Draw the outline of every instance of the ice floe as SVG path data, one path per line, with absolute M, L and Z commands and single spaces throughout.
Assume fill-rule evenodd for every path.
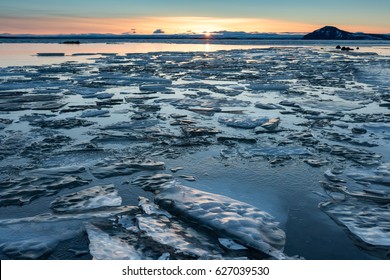
M 372 253 L 386 259 L 389 259 L 390 239 L 389 227 L 390 219 L 389 208 L 388 204 L 384 205 L 380 205 L 366 202 L 362 203 L 358 201 L 350 199 L 347 201 L 337 201 L 321 203 L 319 207 L 331 217 L 337 223 L 346 228 L 351 236 L 356 240 L 357 244 Z
M 219 122 L 228 126 L 239 128 L 250 129 L 252 129 L 262 125 L 270 121 L 266 118 L 262 117 L 246 117 L 242 118 L 226 117 L 221 117 L 217 119 Z
M 285 233 L 278 226 L 278 224 L 271 215 L 252 206 L 232 199 L 227 197 L 197 190 L 181 185 L 174 181 L 172 181 L 159 186 L 154 186 L 155 196 L 155 201 L 160 207 L 181 218 L 200 225 L 214 231 L 222 237 L 229 238 L 245 246 L 251 247 L 278 259 L 286 258 L 282 251 L 285 241 Z
M 75 212 L 89 210 L 103 207 L 114 206 L 120 206 L 122 202 L 121 196 L 118 196 L 118 192 L 113 185 L 107 185 L 105 186 L 97 186 L 82 190 L 82 191 L 58 197 L 52 202 L 50 207 L 53 211 L 58 212 Z
M 103 161 L 98 163 L 92 168 L 91 172 L 96 178 L 100 179 L 117 176 L 129 175 L 138 172 L 142 170 L 160 170 L 165 168 L 164 162 L 160 162 L 146 159 L 146 160 L 133 159 L 124 157 L 126 158 L 119 159 L 111 158 L 107 158 Z
M 117 238 L 111 236 L 97 227 L 91 224 L 87 224 L 85 225 L 90 243 L 89 248 L 90 252 L 95 260 L 139 260 L 144 259 L 144 256 L 133 247 L 124 241 Z

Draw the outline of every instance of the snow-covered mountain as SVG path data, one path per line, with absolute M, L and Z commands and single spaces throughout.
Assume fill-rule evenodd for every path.
M 382 34 L 369 34 L 360 32 L 356 33 L 352 33 L 347 31 L 341 30 L 335 27 L 331 26 L 326 26 L 322 28 L 305 35 L 302 39 L 323 40 L 390 40 L 390 36 Z

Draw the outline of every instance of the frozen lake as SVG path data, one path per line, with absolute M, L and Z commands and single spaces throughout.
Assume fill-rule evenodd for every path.
M 135 40 L 128 42 L 115 41 L 108 43 L 103 41 L 91 43 L 71 44 L 59 44 L 57 40 L 45 40 L 49 43 L 42 43 L 37 40 L 33 40 L 18 44 L 18 40 L 8 40 L 11 42 L 0 44 L 0 67 L 13 66 L 36 65 L 59 63 L 66 61 L 75 61 L 84 62 L 91 58 L 91 54 L 97 54 L 102 53 L 124 55 L 128 53 L 171 52 L 211 52 L 223 50 L 246 49 L 277 47 L 307 47 L 322 48 L 328 50 L 334 49 L 335 46 L 340 45 L 360 47 L 353 52 L 375 52 L 381 55 L 390 55 L 390 44 L 385 41 L 327 41 L 283 40 L 219 40 L 215 41 L 211 40 L 158 40 L 154 42 L 146 42 L 143 40 Z M 36 53 L 64 53 L 64 57 L 38 57 Z M 89 54 L 89 56 L 79 54 Z
M 390 149 L 390 46 L 383 43 L 353 42 L 285 42 L 258 44 L 186 44 L 154 43 L 86 44 L 74 45 L 29 43 L 0 45 L 0 241 L 1 259 L 35 258 L 64 259 L 246 259 L 301 257 L 307 259 L 389 259 L 390 239 Z M 349 52 L 336 50 L 335 45 L 342 44 L 360 49 Z M 64 53 L 64 56 L 36 56 L 37 53 Z

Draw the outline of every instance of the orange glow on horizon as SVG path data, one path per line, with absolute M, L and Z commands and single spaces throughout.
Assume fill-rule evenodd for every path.
M 114 34 L 133 33 L 133 29 L 138 34 L 150 34 L 159 29 L 163 30 L 166 34 L 178 34 L 191 33 L 204 34 L 207 38 L 214 32 L 226 30 L 229 31 L 237 31 L 267 33 L 294 32 L 311 32 L 328 24 L 321 25 L 298 22 L 259 18 L 227 18 L 205 17 L 141 17 L 128 19 L 126 18 L 86 18 L 72 17 L 22 18 L 0 18 L 1 33 L 24 34 L 73 34 L 96 33 L 110 33 Z M 348 25 L 341 25 L 333 24 L 339 28 L 350 32 L 383 33 L 390 33 L 388 28 L 383 27 Z

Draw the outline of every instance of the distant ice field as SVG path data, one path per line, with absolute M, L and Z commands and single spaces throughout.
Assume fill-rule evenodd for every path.
M 123 42 L 119 41 L 107 42 L 99 40 L 92 41 L 87 39 L 84 43 L 81 39 L 81 44 L 60 44 L 61 40 L 8 40 L 0 45 L 0 67 L 11 66 L 36 65 L 55 63 L 60 63 L 66 61 L 77 61 L 81 62 L 88 61 L 93 54 L 105 53 L 123 55 L 128 53 L 169 52 L 190 52 L 194 51 L 205 52 L 210 52 L 222 50 L 266 48 L 273 47 L 307 47 L 322 48 L 326 50 L 333 50 L 337 45 L 344 46 L 349 46 L 355 49 L 353 52 L 361 53 L 364 52 L 374 52 L 380 55 L 390 55 L 390 42 L 386 41 L 334 41 L 290 40 L 220 40 L 216 41 L 210 40 L 150 40 Z M 38 57 L 36 53 L 64 53 L 64 57 L 46 56 Z

